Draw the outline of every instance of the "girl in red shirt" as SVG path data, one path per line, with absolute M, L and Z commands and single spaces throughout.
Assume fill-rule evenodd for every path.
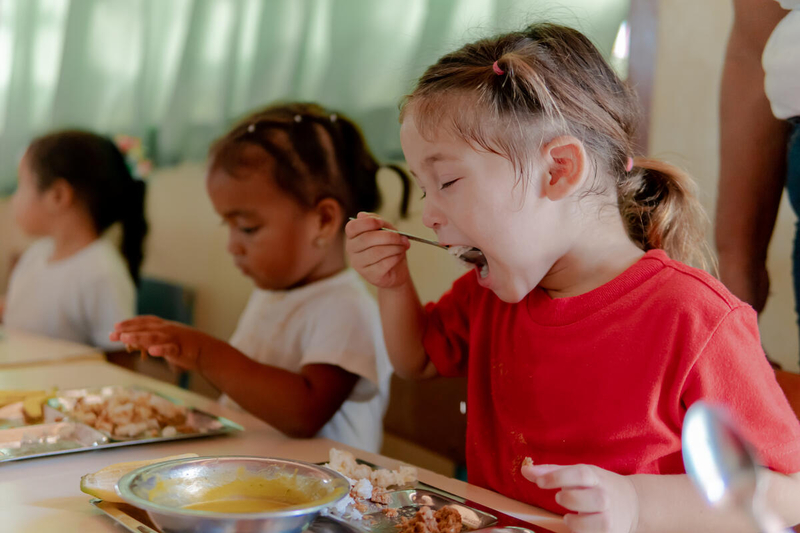
M 769 482 L 768 500 L 789 525 L 800 521 L 800 425 L 787 403 L 761 350 L 755 314 L 708 274 L 683 263 L 703 264 L 705 250 L 700 207 L 690 178 L 665 162 L 633 156 L 633 131 L 639 120 L 634 92 L 619 79 L 590 41 L 574 29 L 540 23 L 527 29 L 472 43 L 442 58 L 425 73 L 403 106 L 401 140 L 407 162 L 425 195 L 423 219 L 445 245 L 471 250 L 478 261 L 439 302 L 422 307 L 411 280 L 405 256 L 408 239 L 379 229 L 391 226 L 373 214 L 363 213 L 346 227 L 351 264 L 378 289 L 385 341 L 397 373 L 408 378 L 461 375 L 468 376 L 467 466 L 471 482 L 566 515 L 564 520 L 573 531 L 746 531 L 750 522 L 745 514 L 711 512 L 691 486 L 681 460 L 680 434 L 686 409 L 698 398 L 725 405 L 759 453 Z

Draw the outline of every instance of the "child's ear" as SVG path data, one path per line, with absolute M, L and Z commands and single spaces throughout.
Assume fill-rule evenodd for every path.
M 587 162 L 587 155 L 583 143 L 573 136 L 560 136 L 547 143 L 542 149 L 549 178 L 545 175 L 544 191 L 546 196 L 551 200 L 555 201 L 560 200 L 570 195 L 578 189 L 585 179 L 588 167 Z
M 45 192 L 47 204 L 53 211 L 59 211 L 69 207 L 72 205 L 75 199 L 75 192 L 73 187 L 63 178 L 58 178 L 49 186 Z
M 315 239 L 318 242 L 329 242 L 336 238 L 340 233 L 344 224 L 344 212 L 339 202 L 332 198 L 325 198 L 318 203 L 315 209 L 318 223 L 317 232 Z

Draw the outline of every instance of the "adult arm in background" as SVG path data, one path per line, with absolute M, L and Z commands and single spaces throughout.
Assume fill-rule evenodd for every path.
M 721 281 L 738 297 L 751 305 L 760 313 L 764 308 L 769 292 L 769 280 L 766 264 L 767 251 L 774 227 L 785 179 L 788 124 L 774 117 L 764 90 L 764 73 L 761 60 L 765 45 L 776 25 L 788 13 L 774 0 L 734 0 L 734 21 L 727 47 L 722 80 L 720 110 L 720 173 L 715 224 L 715 234 Z

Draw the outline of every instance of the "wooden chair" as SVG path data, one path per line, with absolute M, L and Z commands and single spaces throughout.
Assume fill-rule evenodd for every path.
M 422 381 L 409 381 L 392 376 L 390 399 L 384 422 L 385 431 L 400 438 L 418 445 L 450 460 L 456 465 L 456 473 L 462 470 L 466 462 L 465 455 L 466 433 L 466 417 L 462 410 L 466 403 L 467 389 L 466 378 L 438 378 Z
M 783 391 L 789 403 L 796 415 L 800 418 L 800 374 L 795 373 L 782 370 L 776 370 L 775 372 L 776 380 Z

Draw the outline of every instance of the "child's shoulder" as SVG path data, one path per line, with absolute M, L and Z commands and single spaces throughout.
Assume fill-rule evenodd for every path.
M 699 298 L 713 305 L 717 305 L 723 309 L 732 310 L 745 304 L 726 288 L 724 284 L 707 272 L 701 269 L 689 266 L 679 261 L 669 258 L 665 252 L 658 250 L 648 253 L 648 257 L 661 261 L 669 278 L 669 282 L 665 287 L 670 290 L 688 296 L 695 301 Z
M 357 273 L 350 268 L 331 277 L 296 290 L 298 301 L 303 307 L 314 309 L 323 314 L 330 313 L 342 320 L 353 320 L 366 316 L 377 316 L 377 305 Z
M 20 261 L 47 261 L 52 254 L 54 249 L 54 244 L 52 238 L 42 238 L 34 241 L 26 248 L 20 257 Z
M 100 238 L 85 249 L 81 255 L 77 258 L 79 264 L 75 265 L 76 269 L 81 269 L 87 274 L 84 278 L 97 280 L 104 279 L 130 279 L 130 275 L 123 256 L 117 248 L 110 242 L 104 238 Z

